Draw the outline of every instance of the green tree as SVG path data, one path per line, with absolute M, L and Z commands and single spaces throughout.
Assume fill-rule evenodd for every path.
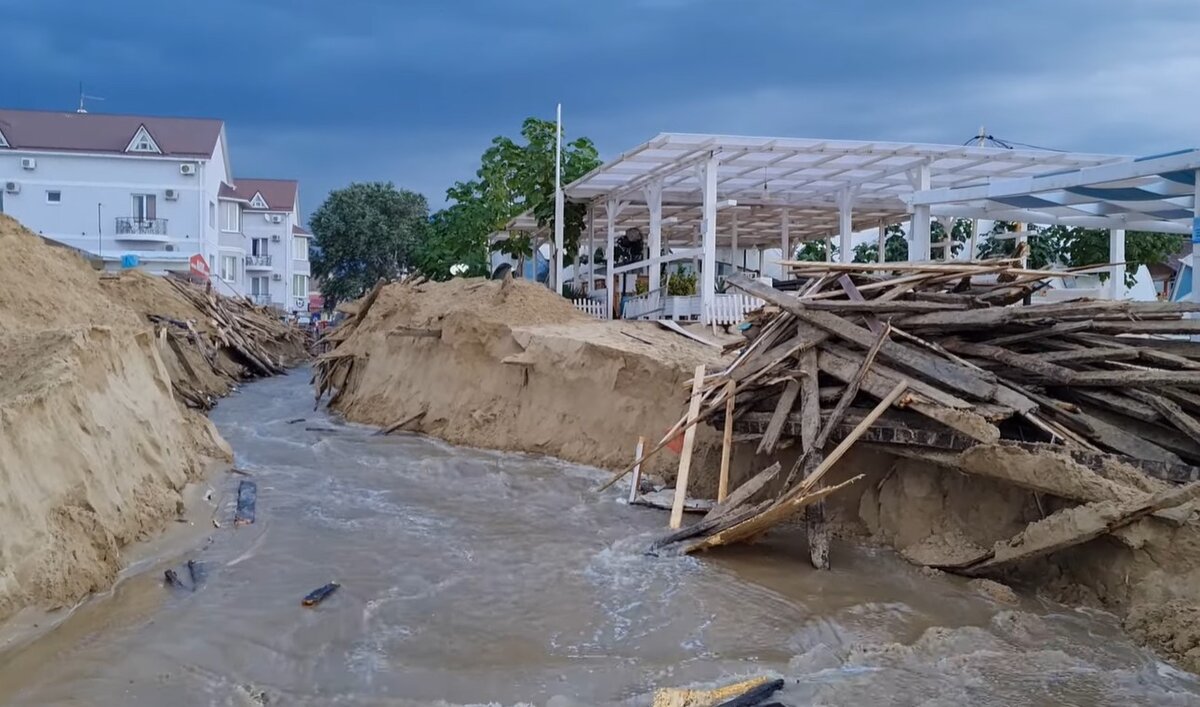
M 908 260 L 908 244 L 905 231 L 900 224 L 890 224 L 885 230 L 885 262 L 902 262 Z M 853 262 L 864 263 L 872 263 L 877 262 L 877 256 L 878 248 L 876 243 L 869 242 L 857 245 L 853 252 Z
M 1027 238 L 1030 248 L 1028 263 L 1031 268 L 1042 268 L 1052 264 L 1074 267 L 1110 263 L 1109 231 L 1104 229 L 1089 229 L 1056 225 L 1047 227 L 1030 227 Z M 1178 251 L 1186 240 L 1187 236 L 1129 230 L 1126 235 L 1126 267 L 1125 282 L 1129 287 L 1134 284 L 1137 270 L 1140 266 L 1165 262 L 1170 255 Z M 990 238 L 981 245 L 981 257 L 1009 257 L 1015 252 L 1016 239 L 1001 240 Z M 1007 222 L 996 222 L 991 232 L 994 235 L 1015 231 L 1015 225 Z M 1098 273 L 1102 281 L 1108 279 L 1108 273 Z
M 425 230 L 428 217 L 428 206 L 424 196 L 407 190 L 399 190 L 391 183 L 353 183 L 345 188 L 332 191 L 309 220 L 314 240 L 311 274 L 322 279 L 322 292 L 329 301 L 335 302 L 359 297 L 380 278 L 393 279 L 412 268 L 414 247 Z
M 792 254 L 793 258 L 798 261 L 819 262 L 827 261 L 826 252 L 826 243 L 824 239 L 805 241 L 803 245 Z M 836 258 L 838 251 L 838 245 L 832 245 L 832 249 L 833 257 Z
M 497 136 L 482 156 L 475 180 L 457 183 L 446 192 L 451 205 L 434 215 L 428 241 L 421 243 L 420 270 L 433 278 L 448 278 L 448 267 L 455 262 L 473 262 L 468 255 L 479 252 L 486 261 L 486 236 L 502 229 L 511 218 L 531 209 L 539 227 L 553 231 L 556 123 L 529 117 L 523 123 L 519 141 L 505 136 Z M 598 166 L 600 162 L 595 145 L 585 137 L 563 144 L 563 184 L 570 183 Z M 586 208 L 584 204 L 566 203 L 564 214 L 564 262 L 571 263 L 585 222 Z M 532 256 L 532 240 L 529 234 L 511 233 L 509 238 L 496 244 L 495 249 L 519 260 Z

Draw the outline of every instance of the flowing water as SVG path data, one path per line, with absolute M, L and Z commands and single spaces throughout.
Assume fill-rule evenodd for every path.
M 693 558 L 645 557 L 646 540 L 665 525 L 664 513 L 624 505 L 620 492 L 592 493 L 605 472 L 549 459 L 457 448 L 413 435 L 380 436 L 312 410 L 306 370 L 289 375 L 256 383 L 221 403 L 212 417 L 258 485 L 257 524 L 232 528 L 233 498 L 240 476 L 214 477 L 216 528 L 202 546 L 122 582 L 114 592 L 87 603 L 48 635 L 16 653 L 0 657 L 0 703 L 15 705 L 199 705 L 648 704 L 654 687 L 715 683 L 763 671 L 788 678 L 779 700 L 786 704 L 1016 705 L 1021 704 L 1200 704 L 1200 683 L 1130 643 L 1111 617 L 1023 599 L 1020 606 L 999 605 L 954 577 L 927 577 L 886 552 L 835 544 L 833 572 L 809 570 L 801 539 L 781 532 L 764 544 Z M 161 570 L 175 566 L 190 586 L 185 560 L 194 558 L 204 574 L 195 590 L 163 587 Z M 331 579 L 343 587 L 317 608 L 301 608 L 301 597 Z

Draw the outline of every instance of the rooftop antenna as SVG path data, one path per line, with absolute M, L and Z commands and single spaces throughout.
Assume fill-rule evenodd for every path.
M 76 112 L 80 114 L 86 114 L 87 112 L 85 105 L 85 100 L 102 101 L 106 100 L 105 98 L 96 96 L 89 95 L 84 93 L 84 87 L 82 81 L 79 84 L 79 104 Z

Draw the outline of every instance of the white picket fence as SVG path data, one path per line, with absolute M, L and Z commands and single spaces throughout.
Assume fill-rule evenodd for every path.
M 746 314 L 765 305 L 763 300 L 743 294 L 718 294 L 709 305 L 709 318 L 715 331 L 716 325 L 730 325 L 742 322 Z
M 582 299 L 575 299 L 571 301 L 575 308 L 595 318 L 604 320 L 609 318 L 607 311 L 607 302 L 602 300 Z

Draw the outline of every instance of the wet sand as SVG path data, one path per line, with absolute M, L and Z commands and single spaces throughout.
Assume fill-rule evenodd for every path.
M 222 403 L 211 417 L 259 485 L 257 524 L 235 529 L 229 523 L 238 476 L 215 476 L 222 500 L 210 541 L 121 584 L 113 594 L 93 600 L 45 637 L 0 659 L 0 703 L 15 705 L 243 705 L 264 692 L 273 705 L 543 704 L 558 694 L 581 704 L 648 704 L 652 688 L 718 681 L 763 670 L 789 678 L 780 700 L 787 704 L 1200 704 L 1200 682 L 1132 644 L 1108 615 L 1073 610 L 1026 597 L 1014 606 L 987 598 L 956 577 L 927 577 L 888 552 L 834 544 L 834 571 L 811 571 L 801 538 L 780 533 L 762 545 L 694 558 L 652 558 L 642 554 L 648 538 L 665 526 L 666 513 L 623 505 L 620 489 L 599 496 L 591 492 L 605 472 L 545 458 L 462 449 L 417 436 L 376 437 L 371 430 L 312 412 L 307 370 L 253 384 Z M 161 566 L 199 561 L 207 576 L 195 591 L 167 589 L 161 583 Z M 305 593 L 335 578 L 344 587 L 315 610 L 299 606 Z

